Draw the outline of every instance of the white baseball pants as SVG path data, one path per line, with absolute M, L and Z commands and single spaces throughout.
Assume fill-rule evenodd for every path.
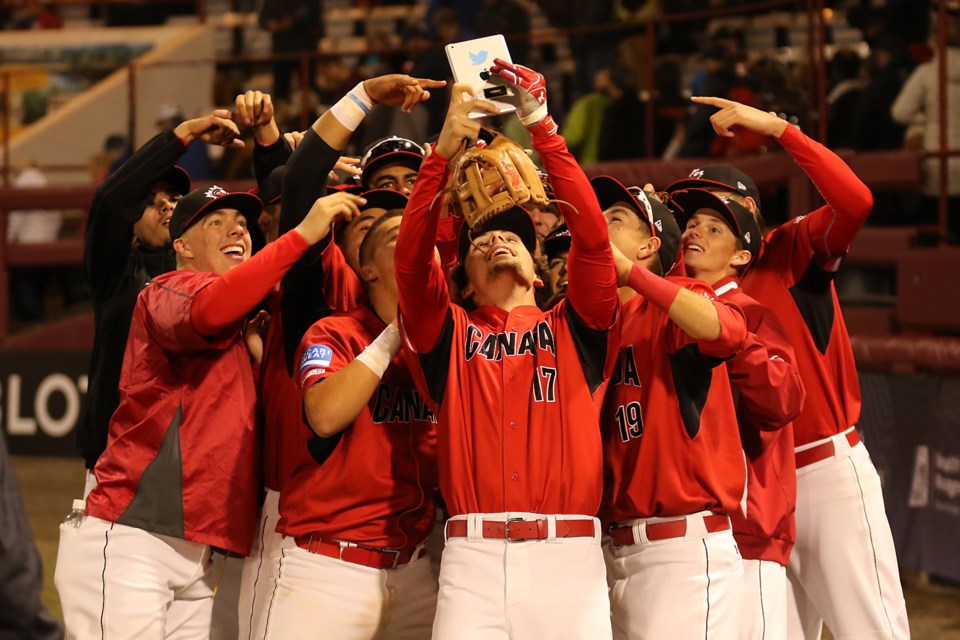
M 280 551 L 283 536 L 275 531 L 279 518 L 279 492 L 266 489 L 265 496 L 258 527 L 250 555 L 244 560 L 240 589 L 238 612 L 239 640 L 259 640 L 265 636 L 266 611 L 276 585 L 278 561 L 274 559 L 274 554 Z
M 726 640 L 738 637 L 742 601 L 743 567 L 739 551 L 730 529 L 708 533 L 703 518 L 709 511 L 687 516 L 686 534 L 682 537 L 618 547 L 609 542 L 604 546 L 610 589 L 613 635 L 616 640 L 660 640 L 667 638 L 674 640 Z M 678 518 L 650 518 L 632 521 L 642 529 L 645 524 L 674 520 Z
M 87 516 L 78 529 L 63 523 L 60 528 L 60 540 L 54 580 L 60 595 L 66 629 L 67 638 L 123 640 L 191 640 L 208 638 L 210 633 L 215 579 L 210 546 L 157 534 Z
M 600 523 L 594 519 L 597 533 L 594 537 L 555 538 L 537 541 L 511 542 L 501 539 L 485 539 L 480 536 L 479 524 L 483 519 L 503 521 L 510 518 L 585 519 L 584 516 L 549 516 L 525 513 L 455 515 L 451 520 L 468 520 L 468 537 L 451 537 L 447 539 L 441 563 L 439 595 L 433 633 L 434 640 L 522 640 L 530 638 L 549 638 L 553 640 L 598 640 L 611 637 L 608 596 L 605 581 L 605 570 L 600 543 Z
M 779 563 L 766 560 L 751 560 L 743 559 L 744 581 L 740 635 L 741 640 L 785 640 L 787 636 L 787 588 L 786 567 Z
M 834 456 L 798 469 L 796 522 L 797 537 L 789 565 L 788 632 L 791 639 L 819 640 L 824 621 L 837 640 L 860 638 L 901 640 L 911 637 L 892 535 L 885 511 L 880 478 L 862 442 L 851 447 L 844 434 L 833 436 Z M 813 447 L 819 443 L 812 443 L 797 450 Z
M 395 569 L 372 568 L 309 552 L 293 545 L 292 539 L 285 538 L 281 549 L 274 556 L 278 563 L 276 589 L 268 606 L 265 624 L 265 638 L 269 640 L 313 640 L 320 638 L 343 640 L 423 640 L 429 639 L 436 606 L 437 588 L 429 557 L 425 555 Z

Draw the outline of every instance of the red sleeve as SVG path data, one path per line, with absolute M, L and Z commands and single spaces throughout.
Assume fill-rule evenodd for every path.
M 742 349 L 727 364 L 730 379 L 739 396 L 738 408 L 740 412 L 748 416 L 751 424 L 762 430 L 774 430 L 786 425 L 797 417 L 802 409 L 805 398 L 805 391 L 796 363 L 795 352 L 781 323 L 770 309 L 742 293 L 733 292 L 722 297 L 739 303 L 747 319 L 748 334 Z
M 271 290 L 280 280 L 286 272 L 308 248 L 306 241 L 295 230 L 285 234 L 243 263 L 222 274 L 196 295 L 193 301 L 190 318 L 193 326 L 198 333 L 205 336 L 216 336 L 235 323 L 243 319 Z
M 147 331 L 160 347 L 166 351 L 182 353 L 199 352 L 214 349 L 225 349 L 233 343 L 241 328 L 242 318 L 218 333 L 215 338 L 207 337 L 196 330 L 192 322 L 191 315 L 194 302 L 218 278 L 214 273 L 179 270 L 154 278 L 141 294 L 135 313 L 140 314 Z
M 325 300 L 330 304 L 335 311 L 349 311 L 357 306 L 357 302 L 364 292 L 360 279 L 347 262 L 339 246 L 330 241 L 321 254 L 322 272 L 322 288 Z
M 811 213 L 804 218 L 816 257 L 823 267 L 829 268 L 845 255 L 855 235 L 864 224 L 873 207 L 873 199 L 871 191 L 835 153 L 800 132 L 796 127 L 788 126 L 778 140 L 811 179 L 825 200 L 827 205 Z
M 541 125 L 530 128 L 533 145 L 539 154 L 554 190 L 564 218 L 571 235 L 571 247 L 568 258 L 568 277 L 567 300 L 586 325 L 594 329 L 606 330 L 613 324 L 620 306 L 617 291 L 617 279 L 605 220 L 590 183 L 566 145 L 564 138 L 557 134 L 549 134 Z
M 674 322 L 670 321 L 667 326 L 667 346 L 670 353 L 675 353 L 688 344 L 696 343 L 698 351 L 703 355 L 723 359 L 730 358 L 742 347 L 747 335 L 746 322 L 742 310 L 737 306 L 718 298 L 712 288 L 703 282 L 688 278 L 673 278 L 665 279 L 651 274 L 651 282 L 655 278 L 670 286 L 674 292 L 673 299 L 681 286 L 710 300 L 717 312 L 721 330 L 719 336 L 712 340 L 695 340 L 679 328 Z
M 301 388 L 305 390 L 340 370 L 355 359 L 355 355 L 338 330 L 339 320 L 335 317 L 327 317 L 315 323 L 304 336 L 297 353 L 299 365 L 296 379 Z
M 440 199 L 435 197 L 446 185 L 448 160 L 434 151 L 422 164 L 399 228 L 394 259 L 399 298 L 400 329 L 408 344 L 415 352 L 425 353 L 431 350 L 439 337 L 450 304 L 449 291 L 441 268 L 434 258 L 434 244 L 438 236 Z

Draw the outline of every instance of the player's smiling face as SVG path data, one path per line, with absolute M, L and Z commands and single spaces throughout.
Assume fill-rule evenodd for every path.
M 728 224 L 717 211 L 707 209 L 700 209 L 687 221 L 681 240 L 681 248 L 685 266 L 689 274 L 711 284 L 726 276 L 735 274 L 738 267 L 749 262 L 750 252 L 738 248 L 737 238 Z
M 174 244 L 178 254 L 178 263 L 184 262 L 187 267 L 197 271 L 222 274 L 249 258 L 251 253 L 251 240 L 245 216 L 235 209 L 220 209 L 212 212 L 186 230 Z
M 551 297 L 561 293 L 565 293 L 567 285 L 567 268 L 568 252 L 564 251 L 557 254 L 548 261 L 547 268 L 547 286 L 550 293 Z
M 166 186 L 161 185 L 153 189 L 149 203 L 145 208 L 141 217 L 134 225 L 134 234 L 141 245 L 151 248 L 158 248 L 170 245 L 169 222 L 176 204 L 181 197 Z
M 466 255 L 464 268 L 471 288 L 480 293 L 485 289 L 487 284 L 505 275 L 511 275 L 519 285 L 530 287 L 543 285 L 536 273 L 533 257 L 523 243 L 519 235 L 513 232 L 504 230 L 493 230 L 475 237 Z M 487 304 L 478 300 L 478 304 Z

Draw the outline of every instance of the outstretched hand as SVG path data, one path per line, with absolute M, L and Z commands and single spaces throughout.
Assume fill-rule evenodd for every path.
M 359 196 L 344 192 L 339 192 L 317 199 L 304 219 L 295 229 L 310 245 L 315 244 L 325 237 L 334 221 L 341 219 L 347 221 L 351 220 L 360 214 L 360 206 L 366 203 L 365 199 Z
M 451 94 L 451 101 L 445 121 L 434 150 L 444 158 L 450 159 L 458 153 L 465 140 L 469 144 L 476 140 L 480 133 L 481 126 L 478 121 L 469 117 L 470 112 L 479 111 L 494 115 L 498 114 L 499 110 L 492 102 L 481 99 L 467 99 L 473 92 L 473 88 L 469 84 L 459 83 L 453 86 Z
M 236 148 L 243 148 L 244 142 L 239 139 L 240 133 L 239 129 L 231 118 L 218 115 L 219 110 L 208 115 L 185 121 L 176 127 L 174 131 L 177 136 L 188 143 L 195 139 L 199 139 L 208 144 Z
M 368 79 L 363 82 L 364 89 L 369 97 L 376 103 L 392 106 L 400 106 L 402 112 L 409 112 L 418 104 L 430 98 L 430 90 L 445 87 L 447 82 L 422 78 L 415 78 L 402 74 L 389 74 Z
M 237 96 L 235 100 L 235 112 L 228 109 L 218 109 L 213 111 L 213 115 L 226 119 L 230 119 L 239 126 L 251 128 L 257 141 L 265 145 L 273 144 L 280 138 L 280 132 L 275 121 L 275 112 L 271 97 L 269 94 L 254 90 L 250 90 Z
M 773 114 L 727 99 L 715 97 L 699 97 L 695 96 L 690 99 L 696 103 L 715 107 L 721 109 L 710 117 L 710 121 L 717 135 L 724 137 L 734 137 L 733 128 L 741 127 L 760 134 L 779 138 L 788 125 L 786 121 Z
M 520 98 L 520 104 L 518 108 L 518 114 L 524 126 L 532 126 L 544 120 L 548 115 L 546 81 L 542 74 L 525 66 L 513 64 L 497 57 L 494 65 L 489 69 L 492 75 L 490 81 L 494 84 L 499 84 L 496 80 L 504 81 L 514 86 L 516 92 Z

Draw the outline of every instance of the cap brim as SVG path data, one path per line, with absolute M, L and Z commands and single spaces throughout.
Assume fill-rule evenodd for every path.
M 564 234 L 548 237 L 543 240 L 543 250 L 549 260 L 556 256 L 556 255 L 565 251 L 569 251 L 571 244 L 571 237 L 568 232 Z
M 409 201 L 407 197 L 400 193 L 389 189 L 374 189 L 360 193 L 360 196 L 366 199 L 366 203 L 361 207 L 361 211 L 374 208 L 379 208 L 387 210 L 398 209 L 404 209 Z
M 239 192 L 227 194 L 211 200 L 198 210 L 184 225 L 183 232 L 204 217 L 217 210 L 224 209 L 235 209 L 246 217 L 248 226 L 254 225 L 263 208 L 263 204 L 259 197 L 248 193 Z
M 459 240 L 459 258 L 462 262 L 469 248 L 472 239 L 490 231 L 497 230 L 509 231 L 517 234 L 531 255 L 535 254 L 537 247 L 537 237 L 535 225 L 528 212 L 522 206 L 516 205 L 511 208 L 490 218 L 477 229 L 471 230 L 466 224 L 462 227 Z
M 163 182 L 168 184 L 176 190 L 181 195 L 187 195 L 191 190 L 191 180 L 189 175 L 185 169 L 175 165 L 164 173 L 159 182 Z
M 645 213 L 640 211 L 639 204 L 627 188 L 618 180 L 609 176 L 598 176 L 590 181 L 598 200 L 601 210 L 606 210 L 618 202 L 622 202 L 628 205 L 641 216 L 641 218 L 646 219 Z
M 740 236 L 741 230 L 739 222 L 730 207 L 718 196 L 702 188 L 690 188 L 675 192 L 671 196 L 671 200 L 675 205 L 675 215 L 682 228 L 687 222 L 698 210 L 705 209 L 717 211 L 731 227 L 735 235 Z
M 725 183 L 713 180 L 698 179 L 692 178 L 684 178 L 668 185 L 664 191 L 672 194 L 677 191 L 687 189 L 700 189 L 717 188 L 737 193 L 741 193 L 736 187 Z
M 415 170 L 419 170 L 423 160 L 423 156 L 409 151 L 398 150 L 377 157 L 369 161 L 362 171 L 363 182 L 367 183 L 369 179 L 374 173 L 387 166 L 397 164 L 403 165 Z

